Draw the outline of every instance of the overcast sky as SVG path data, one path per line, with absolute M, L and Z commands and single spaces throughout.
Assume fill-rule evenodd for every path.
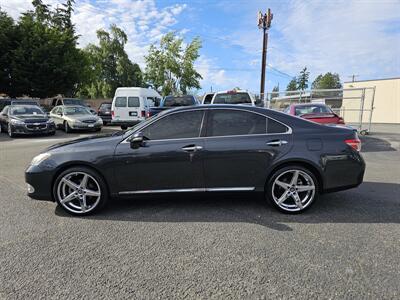
M 100 28 L 108 28 L 111 22 L 124 29 L 129 39 L 126 49 L 132 60 L 144 66 L 144 57 L 150 44 L 158 41 L 162 35 L 171 30 L 175 30 L 184 35 L 187 41 L 199 35 L 203 43 L 200 59 L 195 63 L 204 78 L 202 82 L 203 90 L 229 89 L 238 86 L 258 93 L 259 87 L 261 48 L 261 32 L 257 27 L 257 12 L 271 7 L 274 17 L 269 37 L 267 80 L 267 89 L 271 90 L 273 86 L 279 84 L 282 91 L 292 76 L 296 76 L 305 65 L 310 71 L 312 81 L 318 74 L 330 71 L 339 73 L 342 81 L 348 81 L 351 74 L 358 74 L 357 79 L 370 79 L 400 76 L 400 0 L 326 1 L 256 1 L 236 0 L 218 1 L 214 0 L 162 1 L 147 0 L 143 1 L 121 0 L 77 0 L 73 18 L 77 31 L 81 35 L 79 42 L 81 47 L 96 42 L 96 30 Z M 0 7 L 17 19 L 20 13 L 32 8 L 30 0 L 0 0 Z M 44 0 L 44 2 L 56 6 L 61 0 Z

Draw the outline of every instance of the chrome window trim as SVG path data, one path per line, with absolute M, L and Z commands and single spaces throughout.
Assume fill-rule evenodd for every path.
M 147 190 L 125 191 L 119 192 L 119 195 L 143 194 L 164 193 L 169 193 L 190 192 L 208 192 L 229 191 L 254 191 L 256 187 L 217 187 L 213 188 L 193 188 L 173 189 L 169 189 Z
M 282 133 L 273 133 L 251 134 L 237 135 L 215 136 L 211 136 L 184 138 L 169 139 L 153 140 L 148 141 L 174 141 L 178 140 L 201 139 L 220 138 L 235 137 L 258 136 L 263 136 L 263 135 L 267 136 L 274 135 L 288 135 L 293 133 L 292 128 L 288 125 L 274 118 L 258 112 L 250 111 L 245 109 L 239 108 L 235 108 L 213 107 L 214 108 L 207 107 L 209 108 L 195 109 L 191 109 L 183 111 L 178 111 L 170 113 L 155 119 L 144 127 L 139 127 L 136 132 L 148 127 L 156 121 L 160 120 L 165 117 L 174 114 L 178 113 L 182 113 L 190 111 L 199 111 L 197 110 L 204 111 L 204 113 L 199 135 L 201 134 L 204 124 L 205 112 L 208 110 L 235 110 L 253 113 L 257 114 L 275 121 L 285 126 L 288 130 Z M 133 133 L 124 139 L 121 143 L 129 143 L 128 139 L 135 133 Z M 268 130 L 268 128 L 265 129 Z

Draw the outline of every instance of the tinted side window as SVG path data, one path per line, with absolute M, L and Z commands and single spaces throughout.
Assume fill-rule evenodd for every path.
M 140 107 L 140 104 L 139 97 L 128 97 L 128 107 Z
M 127 98 L 125 97 L 117 97 L 115 101 L 115 107 L 126 107 L 127 105 Z
M 267 121 L 267 133 L 284 133 L 288 131 L 288 128 L 284 125 L 274 120 L 268 118 Z
M 184 112 L 172 114 L 165 117 L 149 125 L 149 126 L 142 130 L 144 136 L 152 140 L 174 139 L 185 138 L 190 138 L 199 137 L 202 120 L 204 112 L 202 111 L 191 111 L 187 112 Z
M 253 113 L 244 111 L 232 110 L 215 110 L 211 112 L 209 120 L 207 134 L 209 136 L 223 136 L 236 135 L 259 134 L 266 134 L 266 117 Z

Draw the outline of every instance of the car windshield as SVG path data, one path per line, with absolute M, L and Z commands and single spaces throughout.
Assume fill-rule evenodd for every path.
M 23 105 L 15 105 L 17 106 L 12 106 L 10 112 L 11 115 L 41 115 L 46 114 L 37 106 L 31 105 L 27 106 Z
M 166 96 L 164 100 L 164 106 L 167 107 L 188 106 L 196 104 L 195 103 L 193 96 Z
M 298 116 L 304 115 L 307 114 L 333 114 L 333 112 L 328 106 L 324 105 L 305 105 L 301 106 L 295 106 L 295 115 Z
M 214 104 L 234 104 L 251 103 L 251 100 L 249 94 L 244 92 L 229 92 L 225 93 L 221 93 L 216 95 L 214 99 Z
M 76 115 L 87 114 L 91 114 L 89 110 L 87 108 L 83 107 L 65 107 L 64 110 L 64 114 L 67 115 Z
M 79 99 L 64 99 L 63 102 L 66 105 L 80 105 L 85 106 L 85 104 L 83 100 Z

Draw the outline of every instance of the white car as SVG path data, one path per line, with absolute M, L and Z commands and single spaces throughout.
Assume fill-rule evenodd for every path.
M 213 97 L 211 101 L 211 104 L 242 104 L 247 105 L 256 106 L 256 99 L 254 95 L 245 90 L 227 90 L 229 91 L 224 91 L 216 92 Z
M 147 118 L 149 115 L 149 108 L 156 106 L 159 104 L 162 98 L 158 92 L 152 89 L 136 87 L 121 87 L 116 89 L 111 108 L 111 115 L 112 117 L 111 124 L 120 125 L 122 129 L 126 129 L 127 127 L 132 126 Z

